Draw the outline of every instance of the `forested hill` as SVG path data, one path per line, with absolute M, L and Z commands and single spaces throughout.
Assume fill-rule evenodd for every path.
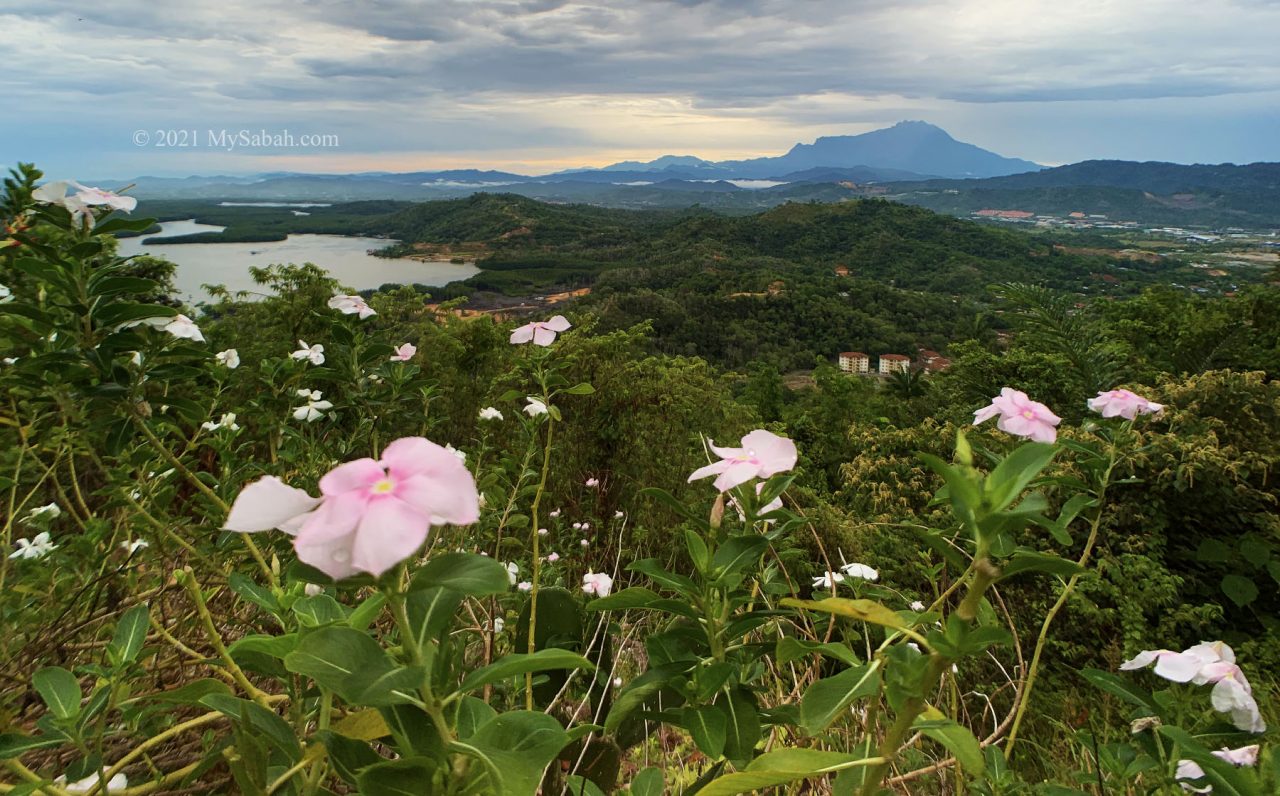
M 1115 260 L 1059 254 L 1046 240 L 939 215 L 924 209 L 879 200 L 787 204 L 747 217 L 731 217 L 694 209 L 680 213 L 620 211 L 577 205 L 552 205 L 513 195 L 495 194 L 418 205 L 372 223 L 373 229 L 413 244 L 483 243 L 490 252 L 481 267 L 508 272 L 534 268 L 543 272 L 572 266 L 576 287 L 590 279 L 590 272 L 613 267 L 698 263 L 718 266 L 730 273 L 755 260 L 766 258 L 781 277 L 794 266 L 819 266 L 828 274 L 842 264 L 855 276 L 905 288 L 951 294 L 980 293 L 992 282 L 1013 280 L 1036 282 L 1069 289 L 1096 284 L 1098 274 L 1116 269 Z M 501 289 L 502 278 L 478 277 L 490 289 Z

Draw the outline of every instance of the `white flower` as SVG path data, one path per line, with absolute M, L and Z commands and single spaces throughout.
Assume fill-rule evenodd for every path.
M 324 417 L 324 412 L 333 408 L 331 401 L 322 400 L 322 392 L 313 390 L 301 389 L 296 392 L 301 397 L 305 397 L 307 401 L 306 405 L 294 409 L 293 418 L 300 421 L 313 422 Z
M 5 357 L 3 360 L 4 364 L 10 366 L 15 364 L 19 361 L 19 357 Z
M 32 509 L 25 518 L 25 521 L 29 522 L 46 517 L 50 519 L 55 519 L 61 516 L 62 512 L 61 507 L 55 502 L 54 502 Z
M 625 512 L 619 510 L 615 512 L 614 519 L 621 519 L 625 517 Z
M 505 625 L 505 620 L 501 617 L 497 617 L 492 620 L 491 629 L 494 634 L 503 632 Z
M 237 431 L 241 428 L 236 422 L 236 413 L 224 413 L 217 422 L 209 421 L 202 423 L 202 429 L 209 431 L 216 431 L 223 428 L 233 431 Z
M 49 532 L 41 532 L 32 539 L 20 538 L 15 541 L 19 548 L 9 555 L 9 559 L 37 559 L 42 558 L 58 546 L 51 543 Z
M 517 589 L 522 592 L 530 592 L 532 589 L 532 583 L 528 581 L 523 581 L 517 584 Z
M 926 608 L 925 604 L 921 601 L 917 601 L 910 602 L 909 608 L 913 611 L 918 612 L 924 612 Z
M 590 546 L 589 540 L 585 538 L 580 540 L 580 547 L 586 548 Z
M 466 460 L 466 453 L 455 448 L 450 444 L 446 444 L 445 450 L 453 454 L 461 462 L 465 464 Z
M 133 351 L 129 361 L 135 366 L 141 366 L 143 361 L 142 354 L 140 351 Z
M 65 775 L 61 775 L 54 780 L 55 785 L 72 794 L 85 794 L 99 784 L 99 775 L 95 773 L 83 779 L 72 783 L 67 783 Z M 118 793 L 127 790 L 128 786 L 127 776 L 120 772 L 108 780 L 106 790 L 107 794 L 114 792 Z
M 561 509 L 557 509 L 549 512 L 549 516 L 553 518 L 558 518 L 561 514 Z
M 519 567 L 517 563 L 513 562 L 507 562 L 505 566 L 508 573 L 510 584 L 514 586 L 517 584 L 518 580 Z
M 238 367 L 240 363 L 240 358 L 236 349 L 230 348 L 215 354 L 215 361 L 229 369 L 234 369 Z
M 0 283 L 0 303 L 5 303 L 12 300 L 12 293 L 11 289 Z
M 583 591 L 588 594 L 593 594 L 599 597 L 604 597 L 608 596 L 612 588 L 613 578 L 606 573 L 594 573 L 590 571 L 583 576 Z
M 1205 773 L 1201 767 L 1193 761 L 1188 759 L 1180 759 L 1175 772 L 1175 778 L 1179 780 L 1199 780 L 1205 777 Z M 1180 781 L 1180 785 L 1184 791 L 1200 794 L 1207 794 L 1213 791 L 1212 785 L 1207 785 L 1198 788 L 1187 781 Z
M 837 573 L 828 571 L 821 576 L 813 578 L 813 587 L 829 590 L 834 589 L 836 585 L 844 581 L 844 575 Z
M 357 314 L 361 320 L 377 314 L 365 301 L 360 295 L 340 295 L 333 296 L 328 302 L 328 306 L 333 309 L 337 309 L 344 314 Z
M 530 396 L 527 399 L 527 404 L 523 411 L 531 417 L 548 414 L 548 408 L 545 402 Z
M 622 677 L 615 677 L 612 682 L 613 686 L 616 688 L 620 688 L 623 683 Z
M 500 421 L 504 419 L 502 413 L 494 407 L 490 406 L 482 409 L 479 412 L 479 420 L 498 420 Z
M 304 340 L 298 340 L 299 348 L 290 355 L 292 359 L 301 360 L 308 360 L 314 365 L 320 365 L 325 362 L 324 347 L 322 344 L 308 345 Z
M 1181 683 L 1191 682 L 1197 685 L 1213 684 L 1211 701 L 1216 711 L 1229 713 L 1237 729 L 1250 732 L 1264 732 L 1266 728 L 1244 672 L 1236 665 L 1234 652 L 1225 642 L 1202 642 L 1179 653 L 1164 649 L 1143 651 L 1133 658 L 1122 663 L 1119 669 L 1127 671 L 1143 668 L 1155 663 L 1154 672 L 1165 679 Z
M 120 328 L 127 328 L 137 325 L 147 325 L 166 332 L 177 338 L 193 340 L 199 342 L 204 342 L 203 334 L 193 320 L 184 314 L 179 314 L 171 317 L 163 316 L 148 318 L 124 324 Z
M 67 180 L 46 183 L 33 191 L 32 198 L 37 202 L 62 206 L 70 213 L 76 223 L 84 222 L 86 225 L 93 220 L 91 206 L 107 206 L 111 210 L 132 211 L 138 202 L 135 198 L 122 196 L 96 188 L 86 187 L 74 181 Z M 69 188 L 74 188 L 77 192 L 72 195 L 66 195 Z
M 591 477 L 586 480 L 585 485 L 588 488 L 593 488 L 598 487 L 599 483 L 598 478 Z
M 139 550 L 149 547 L 149 542 L 140 539 L 134 540 L 125 540 L 120 543 L 120 548 L 125 551 L 127 556 L 131 557 Z
M 879 574 L 877 570 L 863 564 L 857 563 L 847 563 L 841 567 L 842 572 L 849 577 L 862 579 L 872 581 L 878 580 Z
M 546 561 L 553 563 L 559 560 L 560 556 L 555 552 L 551 552 L 546 557 Z
M 314 597 L 324 593 L 324 587 L 318 584 L 308 583 L 304 587 L 304 594 L 309 597 Z
M 1251 767 L 1256 765 L 1260 750 L 1260 745 L 1253 744 L 1233 750 L 1225 747 L 1211 753 L 1216 757 L 1237 766 L 1247 766 Z
M 549 532 L 547 528 L 539 528 L 537 531 L 538 535 L 545 537 Z
M 585 531 L 590 529 L 590 523 L 586 522 L 582 522 L 584 523 L 581 523 L 581 530 Z
M 572 529 L 577 530 L 582 530 L 583 526 L 582 522 L 576 522 L 571 525 Z

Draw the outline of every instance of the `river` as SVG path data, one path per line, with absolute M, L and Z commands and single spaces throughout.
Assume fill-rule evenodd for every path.
M 437 286 L 468 278 L 480 271 L 472 263 L 456 264 L 445 261 L 426 262 L 404 258 L 381 258 L 368 255 L 368 250 L 381 248 L 393 242 L 386 239 L 319 234 L 293 234 L 283 241 L 243 243 L 144 244 L 145 239 L 221 231 L 223 227 L 182 220 L 161 223 L 161 232 L 119 240 L 119 252 L 123 257 L 144 253 L 172 261 L 178 266 L 174 279 L 178 291 L 186 301 L 208 300 L 209 296 L 202 284 L 222 284 L 232 291 L 260 292 L 262 288 L 254 283 L 248 271 L 250 266 L 263 267 L 272 264 L 301 264 L 309 262 L 323 268 L 343 284 L 356 290 L 372 289 L 391 283 Z

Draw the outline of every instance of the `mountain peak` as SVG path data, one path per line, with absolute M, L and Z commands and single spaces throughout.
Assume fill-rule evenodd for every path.
M 855 135 L 818 136 L 811 144 L 797 143 L 783 156 L 711 163 L 692 156 L 668 155 L 646 163 L 627 161 L 605 167 L 603 171 L 663 171 L 707 174 L 711 172 L 724 178 L 766 179 L 813 169 L 844 169 L 857 167 L 953 178 L 984 178 L 1039 170 L 1042 166 L 1028 161 L 1007 157 L 955 139 L 942 128 L 922 120 L 903 120 L 889 127 Z

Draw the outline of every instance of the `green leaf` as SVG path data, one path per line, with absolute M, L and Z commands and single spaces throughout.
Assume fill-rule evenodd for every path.
M 856 767 L 870 765 L 874 759 L 844 753 L 803 748 L 792 748 L 766 753 L 752 761 L 743 771 L 719 777 L 698 792 L 702 796 L 732 796 L 786 784 L 797 780 L 823 776 Z
M 1233 559 L 1235 554 L 1231 547 L 1218 539 L 1206 538 L 1201 541 L 1197 549 L 1195 556 L 1199 561 L 1209 563 L 1225 563 Z
M 668 587 L 687 597 L 697 592 L 697 587 L 691 579 L 683 575 L 672 573 L 664 569 L 656 559 L 641 559 L 628 566 L 628 570 L 644 574 L 657 583 Z
M 347 617 L 347 625 L 358 630 L 366 630 L 378 616 L 386 602 L 386 597 L 384 593 L 379 592 L 369 596 L 353 609 Z
M 280 610 L 280 606 L 272 593 L 242 573 L 238 572 L 232 572 L 228 579 L 228 587 L 243 599 L 261 608 L 271 614 L 276 615 Z
M 858 657 L 847 645 L 831 642 L 815 642 L 788 636 L 780 636 L 776 644 L 775 655 L 778 664 L 786 664 L 815 653 L 824 655 L 843 662 L 851 666 L 857 666 L 860 662 Z
M 381 763 L 385 760 L 365 741 L 356 740 L 330 730 L 322 730 L 315 733 L 315 739 L 324 745 L 333 768 L 344 781 L 351 785 L 357 785 L 360 772 L 367 768 Z
M 416 572 L 411 581 L 410 590 L 417 590 L 438 587 L 447 588 L 468 596 L 479 597 L 506 593 L 510 588 L 509 575 L 504 565 L 489 557 L 466 553 L 447 553 L 431 557 L 428 563 Z
M 341 604 L 328 594 L 323 593 L 314 596 L 304 597 L 296 601 L 292 608 L 302 627 L 320 627 L 326 625 L 344 622 L 346 618 L 346 612 Z
M 977 512 L 982 502 L 977 485 L 966 469 L 951 465 L 934 455 L 918 452 L 917 457 L 942 477 L 946 484 L 946 496 L 950 501 L 955 515 L 972 534 L 978 534 Z
M 345 700 L 354 704 L 384 705 L 411 699 L 409 692 L 421 681 L 421 669 L 399 667 L 374 640 L 364 632 L 341 626 L 331 625 L 304 635 L 295 650 L 285 656 L 284 664 L 289 671 L 309 677 L 319 684 L 332 690 Z
M 1081 675 L 1096 687 L 1122 700 L 1139 707 L 1144 708 L 1152 715 L 1157 715 L 1159 711 L 1156 704 L 1148 693 L 1138 689 L 1127 681 L 1109 672 L 1087 668 L 1080 671 Z
M 894 611 L 872 600 L 866 599 L 853 599 L 829 597 L 818 601 L 802 600 L 789 598 L 782 600 L 782 605 L 846 617 L 896 629 L 907 628 L 907 623 Z
M 242 637 L 234 642 L 228 647 L 228 651 L 238 663 L 240 653 L 258 653 L 282 660 L 297 647 L 298 633 L 279 635 L 254 634 Z
M 800 724 L 808 734 L 815 735 L 823 731 L 848 710 L 854 701 L 860 698 L 874 695 L 879 690 L 878 661 L 869 664 L 852 667 L 834 676 L 817 680 L 804 691 L 800 706 Z
M 119 620 L 108 648 L 108 655 L 117 665 L 132 663 L 140 652 L 145 641 L 149 625 L 149 607 L 145 604 L 140 604 L 127 611 Z
M 684 536 L 691 560 L 697 572 L 706 572 L 709 562 L 709 553 L 708 548 L 701 534 L 692 529 L 685 529 Z
M 47 667 L 39 670 L 32 676 L 32 684 L 39 694 L 52 714 L 58 719 L 69 720 L 79 715 L 82 695 L 78 681 L 71 672 L 60 667 Z
M 1224 576 L 1221 582 L 1222 591 L 1238 606 L 1242 607 L 1251 603 L 1259 597 L 1259 589 L 1252 579 L 1246 576 L 1232 573 Z
M 1043 572 L 1065 578 L 1087 571 L 1073 561 L 1049 554 L 1027 549 L 1017 549 L 1006 562 L 1001 565 L 1001 580 L 1020 574 L 1030 572 Z
M 435 762 L 425 757 L 409 757 L 375 764 L 361 770 L 357 778 L 359 793 L 380 796 L 421 796 L 432 791 L 431 785 L 436 768 Z
M 591 384 L 583 382 L 578 384 L 573 387 L 564 390 L 563 393 L 573 395 L 587 395 L 595 393 L 595 389 Z
M 761 737 L 761 726 L 756 704 L 750 693 L 740 688 L 736 688 L 719 694 L 714 704 L 725 716 L 726 728 L 725 756 L 736 765 L 751 759 L 754 753 L 754 749 Z
M 464 597 L 460 592 L 440 587 L 434 587 L 411 592 L 406 596 L 406 611 L 413 636 L 409 641 L 417 646 L 420 651 L 425 651 L 429 642 L 438 638 L 451 624 Z
M 484 763 L 489 779 L 489 787 L 484 791 L 513 796 L 534 796 L 540 786 L 544 769 L 551 763 L 568 742 L 568 736 L 555 718 L 536 711 L 510 711 L 496 716 L 479 728 L 473 736 L 464 742 L 456 742 L 450 745 L 451 750 L 478 758 Z
M 114 234 L 122 231 L 145 232 L 157 224 L 156 219 L 149 218 L 132 219 L 113 214 L 98 223 L 92 230 L 91 234 L 95 235 Z
M 661 769 L 654 767 L 642 769 L 632 780 L 629 787 L 631 796 L 663 796 L 665 789 L 664 777 Z
M 253 702 L 224 694 L 209 694 L 199 700 L 200 704 L 222 713 L 235 721 L 240 721 L 255 730 L 293 762 L 299 761 L 302 757 L 302 748 L 290 725 L 276 713 Z
M 0 760 L 20 757 L 27 752 L 45 748 L 56 747 L 68 742 L 67 738 L 58 737 L 30 736 L 17 733 L 1 733 L 0 738 Z
M 662 600 L 661 596 L 649 589 L 641 587 L 629 587 L 604 597 L 593 600 L 587 604 L 586 609 L 592 611 L 624 610 L 644 608 L 648 607 L 653 603 Z
M 913 724 L 913 728 L 945 746 L 956 758 L 970 776 L 981 777 L 985 771 L 985 761 L 979 742 L 970 731 L 945 715 L 934 706 L 927 706 Z
M 488 684 L 495 683 L 514 676 L 541 671 L 563 669 L 582 669 L 591 670 L 596 667 L 587 659 L 580 655 L 565 650 L 552 648 L 537 651 L 531 654 L 516 653 L 508 655 L 489 665 L 472 670 L 463 680 L 458 690 L 462 693 L 469 692 Z
M 1052 460 L 1058 451 L 1057 447 L 1045 443 L 1030 442 L 1022 445 L 1004 458 L 985 480 L 985 492 L 988 505 L 994 511 L 1000 511 L 1009 506 Z
M 145 294 L 154 292 L 159 288 L 159 284 L 156 280 L 138 277 L 112 275 L 96 280 L 89 280 L 89 292 L 91 296 L 108 296 L 132 293 L 137 294 Z
M 679 661 L 650 667 L 647 671 L 627 684 L 615 700 L 605 722 L 606 732 L 614 733 L 626 718 L 645 703 L 651 697 L 678 678 L 683 678 L 695 664 L 691 661 Z
M 727 725 L 725 713 L 713 706 L 685 707 L 681 714 L 680 725 L 689 732 L 699 750 L 712 760 L 722 757 L 727 739 Z
M 178 315 L 177 310 L 166 306 L 150 304 L 130 303 L 111 303 L 103 306 L 94 313 L 94 320 L 99 326 L 109 327 L 132 321 L 144 320 L 150 318 L 170 318 Z
M 714 577 L 721 578 L 735 574 L 740 570 L 756 561 L 768 545 L 768 540 L 758 535 L 730 536 L 716 551 L 711 561 L 711 570 Z

